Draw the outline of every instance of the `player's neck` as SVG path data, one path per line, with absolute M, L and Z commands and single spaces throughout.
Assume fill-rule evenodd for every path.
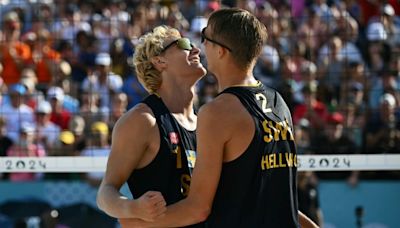
M 225 89 L 229 87 L 236 86 L 252 86 L 257 85 L 258 81 L 253 77 L 252 71 L 248 70 L 249 71 L 228 71 L 216 76 L 218 81 L 219 89 L 219 91 L 223 91 Z
M 173 113 L 179 114 L 183 114 L 186 116 L 191 116 L 193 113 L 193 106 L 194 90 L 194 86 L 182 85 L 176 85 L 168 88 L 164 88 L 162 85 L 160 89 L 159 88 L 158 94 L 162 99 L 165 104 L 172 114 Z
M 218 86 L 220 92 L 229 87 L 236 86 L 251 86 L 257 84 L 257 80 L 254 78 L 253 73 L 254 63 L 247 67 L 246 69 L 240 68 L 232 61 L 224 59 L 226 60 L 220 60 L 220 64 L 216 65 L 213 72 L 216 77 L 218 81 Z

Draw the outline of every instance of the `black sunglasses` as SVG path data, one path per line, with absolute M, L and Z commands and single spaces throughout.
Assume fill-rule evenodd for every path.
M 201 36 L 201 43 L 204 43 L 205 40 L 209 41 L 213 43 L 223 47 L 230 51 L 231 52 L 233 51 L 230 48 L 223 44 L 219 42 L 207 37 L 205 34 L 205 29 L 208 27 L 206 27 L 202 29 Z
M 192 50 L 194 46 L 188 38 L 180 38 L 172 42 L 163 48 L 160 53 L 162 53 L 166 51 L 169 48 L 175 44 L 177 44 L 178 48 L 182 49 L 183 50 L 191 51 Z

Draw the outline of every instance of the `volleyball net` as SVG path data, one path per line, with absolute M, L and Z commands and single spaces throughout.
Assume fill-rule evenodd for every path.
M 0 157 L 0 172 L 4 173 L 23 172 L 58 173 L 74 173 L 97 172 L 105 172 L 108 157 L 94 157 L 72 156 L 58 156 L 56 157 Z M 400 154 L 391 154 L 343 155 L 333 154 L 331 155 L 298 155 L 295 161 L 299 171 L 353 171 L 357 170 L 362 171 L 400 170 Z M 267 160 L 270 166 L 275 166 L 279 167 L 285 158 L 274 156 Z

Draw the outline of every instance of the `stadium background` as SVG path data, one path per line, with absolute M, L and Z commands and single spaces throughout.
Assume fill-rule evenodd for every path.
M 285 0 L 197 0 L 132 0 L 74 1 L 56 0 L 2 0 L 0 4 L 1 29 L 0 34 L 0 91 L 0 156 L 107 156 L 110 144 L 110 134 L 116 119 L 147 95 L 135 76 L 131 58 L 139 36 L 159 24 L 166 24 L 177 28 L 201 48 L 200 33 L 207 22 L 207 15 L 220 7 L 233 6 L 244 8 L 255 14 L 267 26 L 269 37 L 253 74 L 266 85 L 277 89 L 284 97 L 292 112 L 299 153 L 305 155 L 346 154 L 398 154 L 400 149 L 400 60 L 399 56 L 400 38 L 400 2 L 392 0 Z M 57 223 L 72 227 L 110 227 L 115 222 L 96 210 L 95 195 L 102 173 L 5 173 L 0 173 L 0 227 L 23 226 L 27 224 L 34 227 L 41 223 L 53 228 Z M 321 209 L 324 227 L 397 227 L 400 221 L 398 214 L 400 210 L 400 175 L 399 168 L 387 171 L 299 172 L 301 210 L 313 216 Z M 210 73 L 197 84 L 196 108 L 207 102 L 218 93 L 215 78 Z

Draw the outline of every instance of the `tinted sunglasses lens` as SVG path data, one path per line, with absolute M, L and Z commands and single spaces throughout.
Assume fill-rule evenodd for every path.
M 192 48 L 191 41 L 187 38 L 182 38 L 178 40 L 177 39 L 177 44 L 180 49 L 187 50 L 192 50 Z

